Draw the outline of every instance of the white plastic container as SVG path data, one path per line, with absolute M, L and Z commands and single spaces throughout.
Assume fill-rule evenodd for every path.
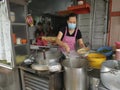
M 11 22 L 15 22 L 15 13 L 11 11 L 10 14 L 10 16 Z

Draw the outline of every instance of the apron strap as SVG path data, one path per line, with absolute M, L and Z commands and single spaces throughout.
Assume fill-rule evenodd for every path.
M 74 36 L 75 38 L 77 36 L 78 28 L 76 28 L 76 30 Z
M 74 37 L 76 37 L 78 30 L 78 28 L 76 28 L 75 32 Z M 67 26 L 65 30 L 65 35 L 64 36 L 68 35 L 67 34 Z
M 67 27 L 66 27 L 64 36 L 68 35 L 67 34 Z

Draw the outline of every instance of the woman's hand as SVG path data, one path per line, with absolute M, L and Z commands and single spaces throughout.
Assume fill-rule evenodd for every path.
M 70 51 L 70 47 L 66 44 L 68 43 L 64 43 L 64 47 L 66 52 L 69 53 Z

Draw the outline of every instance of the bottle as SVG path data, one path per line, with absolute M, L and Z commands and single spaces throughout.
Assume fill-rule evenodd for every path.
M 120 49 L 116 49 L 115 59 L 118 60 L 120 60 Z
M 21 38 L 17 38 L 16 43 L 17 44 L 21 44 Z
M 84 3 L 84 1 L 82 0 L 78 0 L 78 5 L 83 5 Z

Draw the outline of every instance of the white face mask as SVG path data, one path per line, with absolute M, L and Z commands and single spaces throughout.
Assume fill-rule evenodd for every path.
M 74 23 L 68 23 L 68 26 L 69 30 L 75 30 L 76 26 L 76 24 Z

